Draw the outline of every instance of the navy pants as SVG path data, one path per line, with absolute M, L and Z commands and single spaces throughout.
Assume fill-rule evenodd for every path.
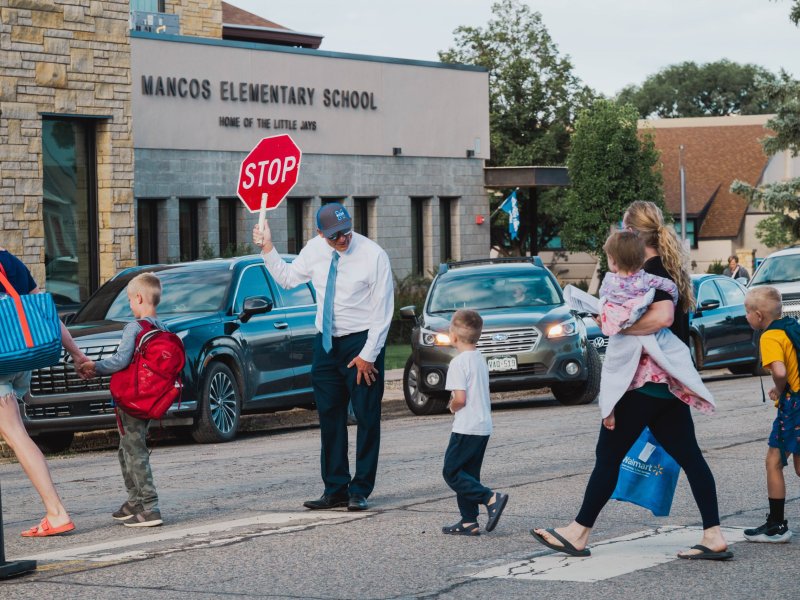
M 582 526 L 592 528 L 600 512 L 612 495 L 618 479 L 621 461 L 647 425 L 656 439 L 684 470 L 701 514 L 704 529 L 720 524 L 715 483 L 712 472 L 708 466 L 697 443 L 689 406 L 674 397 L 660 398 L 632 390 L 625 393 L 614 409 L 616 427 L 612 432 L 602 426 L 596 449 L 596 462 L 585 492 L 584 500 L 576 520 Z
M 379 454 L 381 406 L 384 388 L 384 352 L 383 348 L 374 364 L 378 372 L 375 380 L 370 386 L 363 382 L 356 384 L 357 368 L 346 366 L 362 351 L 369 332 L 365 331 L 340 337 L 333 337 L 331 353 L 326 353 L 322 346 L 322 335 L 317 333 L 314 343 L 312 373 L 312 383 L 320 422 L 321 440 L 321 473 L 327 495 L 345 496 L 358 494 L 368 497 L 374 488 Z M 350 401 L 357 420 L 356 464 L 355 475 L 351 478 L 348 457 L 348 432 L 347 427 L 348 405 Z
M 457 501 L 463 522 L 471 523 L 476 522 L 479 512 L 479 505 L 487 503 L 491 499 L 493 491 L 480 483 L 480 472 L 489 436 L 469 435 L 456 433 L 452 433 L 445 456 L 443 471 L 443 476 L 447 484 L 457 495 Z

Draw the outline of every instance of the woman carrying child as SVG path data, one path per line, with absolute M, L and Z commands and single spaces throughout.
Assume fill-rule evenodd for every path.
M 614 407 L 614 428 L 601 427 L 596 449 L 596 461 L 586 489 L 582 506 L 575 520 L 565 527 L 550 529 L 536 528 L 530 532 L 541 543 L 552 549 L 575 556 L 589 556 L 588 541 L 596 519 L 611 496 L 616 485 L 622 459 L 647 425 L 664 448 L 684 470 L 702 517 L 703 533 L 700 543 L 677 555 L 681 558 L 723 560 L 733 557 L 721 532 L 714 478 L 697 443 L 689 405 L 671 393 L 667 384 L 648 381 L 638 388 L 626 390 Z M 687 313 L 694 305 L 694 297 L 684 249 L 672 228 L 666 226 L 660 209 L 653 202 L 637 201 L 630 205 L 623 218 L 623 228 L 636 234 L 645 244 L 644 272 L 674 281 L 678 290 L 678 303 L 673 305 L 672 295 L 660 289 L 655 290 L 651 306 L 633 325 L 623 331 L 624 335 L 646 336 L 655 334 L 667 326 L 687 346 L 689 339 Z

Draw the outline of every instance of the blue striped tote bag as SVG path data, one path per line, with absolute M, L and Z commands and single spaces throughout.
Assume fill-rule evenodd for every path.
M 7 279 L 5 272 L 0 264 L 0 281 L 8 294 L 0 294 L 0 375 L 7 375 L 53 365 L 58 362 L 61 354 L 61 334 L 60 323 L 54 302 L 50 294 L 45 293 L 20 296 Z

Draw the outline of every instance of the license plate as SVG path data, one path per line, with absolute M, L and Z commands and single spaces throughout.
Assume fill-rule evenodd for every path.
M 517 369 L 517 356 L 497 356 L 487 358 L 488 368 L 490 372 L 509 371 Z

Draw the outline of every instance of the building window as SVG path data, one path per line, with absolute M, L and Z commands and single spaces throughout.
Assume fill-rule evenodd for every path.
M 375 200 L 374 198 L 353 198 L 353 212 L 352 216 L 353 222 L 353 227 L 356 232 L 366 237 L 369 237 L 369 219 L 372 211 L 371 208 Z
M 687 219 L 686 224 L 686 238 L 689 243 L 691 249 L 697 249 L 696 228 L 696 220 L 692 219 Z M 681 235 L 681 223 L 679 217 L 674 224 L 674 228 L 680 240 Z
M 440 242 L 440 261 L 444 263 L 455 258 L 453 254 L 453 215 L 457 202 L 457 198 L 445 198 L 443 197 L 439 199 L 439 220 Z
M 219 243 L 220 255 L 224 257 L 235 256 L 238 242 L 237 231 L 238 213 L 241 201 L 236 198 L 218 198 L 218 205 Z
M 98 242 L 98 224 L 96 182 L 95 126 L 87 120 L 45 118 L 42 123 L 43 209 L 46 287 L 58 305 L 82 304 L 99 285 Z
M 199 258 L 199 208 L 197 199 L 180 199 L 179 204 L 179 232 L 180 260 L 184 262 L 196 260 Z
M 139 199 L 137 202 L 137 248 L 138 264 L 142 265 L 155 264 L 159 262 L 159 258 L 158 247 L 159 243 L 158 226 L 158 217 L 160 201 L 153 199 Z
M 425 207 L 430 198 L 411 198 L 411 273 L 417 275 L 424 275 L 425 263 Z
M 345 197 L 320 197 L 321 203 L 322 207 L 323 206 L 330 203 L 336 202 L 341 204 L 344 205 L 345 201 Z
M 130 0 L 130 11 L 155 12 L 165 13 L 164 0 Z
M 305 206 L 309 203 L 309 199 L 303 198 L 287 198 L 287 252 L 291 254 L 295 254 L 299 253 L 303 246 L 305 241 L 304 236 L 304 214 Z

